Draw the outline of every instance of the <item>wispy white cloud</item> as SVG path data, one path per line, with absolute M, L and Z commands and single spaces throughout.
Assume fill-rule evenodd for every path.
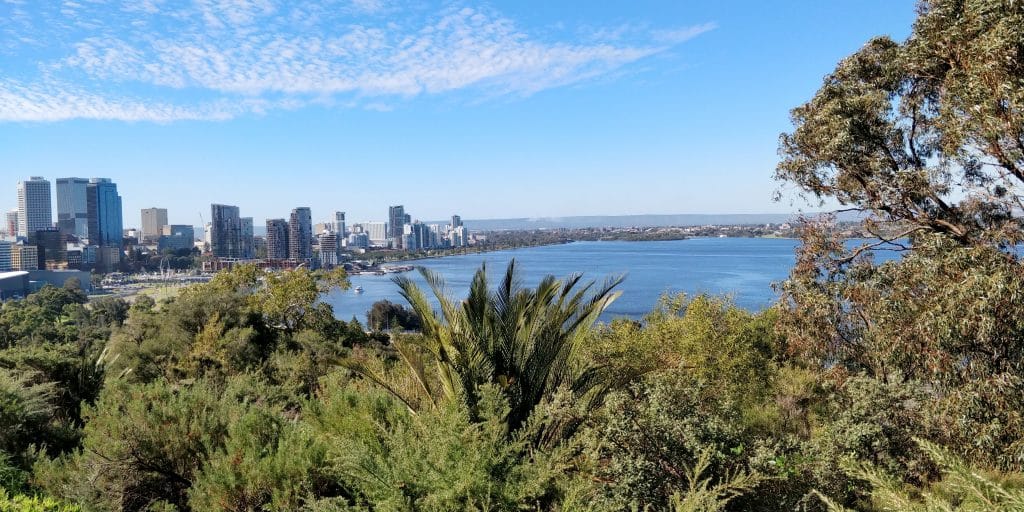
M 259 105 L 231 105 L 226 103 L 187 107 L 158 102 L 108 98 L 76 89 L 71 86 L 27 86 L 10 81 L 0 80 L 0 120 L 11 121 L 60 121 L 78 119 L 166 122 L 185 120 L 227 120 L 243 112 L 256 110 Z
M 623 67 L 713 29 L 712 24 L 657 31 L 639 31 L 628 27 L 595 30 L 585 41 L 554 41 L 531 36 L 513 21 L 490 9 L 448 8 L 429 16 L 352 17 L 351 11 L 375 14 L 394 7 L 381 0 L 329 0 L 300 6 L 281 0 L 193 0 L 189 3 L 154 0 L 130 0 L 102 13 L 105 23 L 100 26 L 82 24 L 97 18 L 97 7 L 84 0 L 66 0 L 60 7 L 75 14 L 44 12 L 37 17 L 60 27 L 59 39 L 64 55 L 40 61 L 35 76 L 0 76 L 0 120 L 53 120 L 81 117 L 130 120 L 219 119 L 270 108 L 293 108 L 316 103 L 360 104 L 364 109 L 391 110 L 395 100 L 463 91 L 481 97 L 506 95 L 524 96 L 620 71 Z M 7 33 L 25 33 L 32 23 L 0 25 Z
M 655 41 L 667 44 L 678 44 L 687 41 L 707 32 L 711 31 L 717 28 L 717 24 L 712 22 L 686 27 L 664 30 L 666 29 L 652 31 L 652 35 Z

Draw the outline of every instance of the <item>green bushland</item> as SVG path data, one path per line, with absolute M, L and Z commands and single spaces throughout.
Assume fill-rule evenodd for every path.
M 398 278 L 409 310 L 381 304 L 374 327 L 400 314 L 407 329 L 369 333 L 357 322 L 340 322 L 318 298 L 323 290 L 348 283 L 343 274 L 298 270 L 274 274 L 242 266 L 158 303 L 151 298 L 87 300 L 74 282 L 0 305 L 0 510 L 166 511 L 347 510 L 692 510 L 1024 510 L 1024 273 L 1018 248 L 1024 237 L 1019 215 L 1024 174 L 1024 2 L 1005 0 L 935 0 L 923 3 L 908 41 L 877 38 L 838 65 L 812 100 L 793 111 L 794 131 L 782 136 L 778 177 L 810 196 L 831 199 L 865 213 L 862 232 L 877 234 L 874 242 L 852 248 L 826 219 L 801 225 L 802 245 L 779 302 L 763 311 L 747 312 L 723 297 L 668 296 L 641 320 L 596 321 L 616 295 L 617 282 L 588 283 L 577 276 L 545 279 L 535 287 L 522 287 L 513 264 L 495 284 L 478 271 L 464 300 L 427 272 L 427 291 Z M 870 255 L 876 246 L 903 250 L 902 258 L 877 264 Z

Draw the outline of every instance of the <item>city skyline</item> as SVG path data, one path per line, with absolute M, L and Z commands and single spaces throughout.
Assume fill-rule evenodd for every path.
M 0 29 L 5 70 L 0 71 L 0 168 L 9 181 L 32 175 L 103 175 L 121 184 L 127 212 L 151 206 L 155 190 L 172 223 L 199 225 L 198 214 L 213 202 L 238 205 L 257 219 L 279 217 L 275 205 L 303 204 L 325 214 L 342 205 L 351 219 L 379 218 L 378 205 L 402 202 L 425 219 L 442 219 L 454 208 L 468 219 L 582 215 L 793 212 L 804 204 L 772 203 L 778 134 L 791 128 L 787 111 L 814 92 L 835 63 L 878 34 L 904 39 L 914 15 L 914 1 L 791 2 L 778 7 L 754 2 L 637 2 L 585 6 L 531 2 L 458 6 L 428 2 L 414 8 L 383 1 L 361 11 L 356 3 L 305 3 L 299 8 L 268 0 L 254 11 L 252 2 L 90 3 L 65 8 L 45 3 L 0 3 Z M 176 57 L 160 52 L 171 47 L 190 52 Z
M 16 183 L 14 207 L 4 210 L 10 213 L 18 211 L 21 204 L 20 196 L 23 183 L 34 184 L 42 187 L 45 182 L 48 209 L 36 214 L 38 225 L 32 225 L 37 229 L 55 227 L 64 229 L 81 237 L 86 237 L 90 226 L 84 225 L 84 234 L 78 225 L 88 220 L 88 208 L 89 186 L 112 186 L 119 206 L 124 198 L 116 193 L 119 184 L 109 178 L 93 178 L 32 176 L 23 178 Z M 151 206 L 140 208 L 138 217 L 131 215 L 125 216 L 125 210 L 120 205 L 122 230 L 134 229 L 139 231 L 141 240 L 148 234 L 154 235 L 151 242 L 161 235 L 158 231 L 161 227 L 175 225 L 187 225 L 195 227 L 205 227 L 212 222 L 203 211 L 196 212 L 198 223 L 172 223 L 172 212 L 169 208 L 152 205 L 157 201 L 140 201 Z M 394 221 L 392 209 L 402 212 L 403 224 L 418 221 L 429 224 L 443 222 L 447 217 L 461 226 L 462 216 L 450 213 L 437 219 L 413 217 L 405 213 L 404 205 L 388 206 L 388 213 L 358 219 L 351 223 L 356 225 L 383 221 L 390 226 Z M 323 223 L 345 228 L 347 212 L 326 207 L 327 212 L 320 218 L 312 214 L 312 208 L 300 207 L 311 211 L 311 225 Z M 400 237 L 402 233 L 394 233 L 389 229 L 387 238 Z M 227 203 L 209 202 L 206 206 L 223 206 Z M 240 217 L 240 221 L 247 218 L 251 223 L 256 216 Z M 265 221 L 278 220 L 279 216 L 266 217 Z M 230 205 L 240 211 L 247 210 L 238 205 Z M 47 215 L 49 211 L 50 222 L 41 221 Z M 66 221 L 68 225 L 62 227 L 62 221 Z M 21 224 L 25 219 L 18 218 Z

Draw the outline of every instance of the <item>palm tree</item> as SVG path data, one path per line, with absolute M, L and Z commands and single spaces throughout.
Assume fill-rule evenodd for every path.
M 460 303 L 452 300 L 441 277 L 422 267 L 420 272 L 440 306 L 440 314 L 435 311 L 423 290 L 408 277 L 400 276 L 394 280 L 413 310 L 422 320 L 422 337 L 396 342 L 396 347 L 430 404 L 436 406 L 438 399 L 463 401 L 473 418 L 480 399 L 480 385 L 491 383 L 499 386 L 508 400 L 510 409 L 507 420 L 511 432 L 520 429 L 541 401 L 566 388 L 577 398 L 592 406 L 607 392 L 614 379 L 604 367 L 586 365 L 579 353 L 583 340 L 601 313 L 620 295 L 612 290 L 621 283 L 622 277 L 609 279 L 598 288 L 593 281 L 580 285 L 582 275 L 575 274 L 562 281 L 548 275 L 534 288 L 523 288 L 513 259 L 497 289 L 490 290 L 485 264 L 474 275 L 467 298 Z M 383 379 L 360 366 L 349 366 L 378 383 L 412 408 L 412 399 L 404 396 Z M 427 366 L 432 366 L 437 375 L 427 376 Z

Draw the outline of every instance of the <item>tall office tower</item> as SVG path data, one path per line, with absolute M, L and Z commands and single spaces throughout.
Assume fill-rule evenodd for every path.
M 50 181 L 40 177 L 32 177 L 27 181 L 20 181 L 17 186 L 18 214 L 18 227 L 17 232 L 18 236 L 28 237 L 36 231 L 53 227 Z
M 13 209 L 8 211 L 6 215 L 6 231 L 7 235 L 13 237 L 17 235 L 18 229 L 18 209 Z
M 195 236 L 194 227 L 190 225 L 167 225 L 162 227 L 162 234 L 158 240 L 158 250 L 161 251 L 168 249 L 176 251 L 184 249 L 192 249 L 195 244 Z
M 38 268 L 42 269 L 47 268 L 58 268 L 67 262 L 66 237 L 58 228 L 51 228 L 34 232 L 29 238 L 32 244 L 37 248 Z
M 106 247 L 121 247 L 123 238 L 123 227 L 122 204 L 121 196 L 118 195 L 116 184 L 106 178 L 91 178 L 87 186 L 88 238 L 91 245 Z
M 57 211 L 57 221 L 58 227 L 63 233 L 72 235 L 83 240 L 88 237 L 88 202 L 87 198 L 89 181 L 87 179 L 70 177 L 71 178 L 57 178 L 56 183 Z
M 211 204 L 211 213 L 210 250 L 213 255 L 220 258 L 241 258 L 241 221 L 239 215 L 239 210 L 237 206 L 218 204 Z
M 282 260 L 288 258 L 289 248 L 289 239 L 288 241 L 289 229 L 288 222 L 283 219 L 267 219 L 266 224 L 267 258 L 273 260 Z
M 454 230 L 455 229 L 459 227 L 463 226 L 462 220 L 460 216 L 458 215 L 452 215 L 451 220 L 451 224 L 450 229 Z
M 0 272 L 5 272 L 13 270 L 11 258 L 12 258 L 12 243 L 9 241 L 0 240 Z
M 158 240 L 162 233 L 163 227 L 168 225 L 168 213 L 166 208 L 154 208 L 141 209 L 142 242 L 153 242 Z
M 289 234 L 288 238 L 289 246 L 289 259 L 296 260 L 307 260 L 312 258 L 312 229 L 311 210 L 307 207 L 300 207 L 293 209 L 289 222 Z
M 251 217 L 240 218 L 241 225 L 240 238 L 240 258 L 250 259 L 254 258 L 255 254 L 254 247 L 254 231 L 253 218 Z
M 387 238 L 390 238 L 394 240 L 397 248 L 401 248 L 401 242 L 404 231 L 404 226 L 406 223 L 406 217 L 403 205 L 398 205 L 389 207 L 388 228 Z
M 347 232 L 345 218 L 345 212 L 340 212 L 335 212 L 335 218 L 334 227 L 333 231 L 341 238 L 345 237 Z

